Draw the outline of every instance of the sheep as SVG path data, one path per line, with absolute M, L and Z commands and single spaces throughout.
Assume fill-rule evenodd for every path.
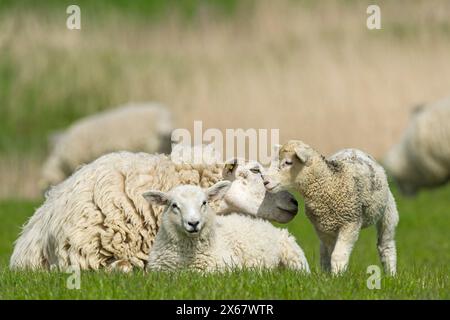
M 327 159 L 302 141 L 291 140 L 280 149 L 278 166 L 272 166 L 277 170 L 270 170 L 264 177 L 267 190 L 274 192 L 289 189 L 295 189 L 301 194 L 305 202 L 305 213 L 313 225 L 320 240 L 320 258 L 322 268 L 335 274 L 341 273 L 346 270 L 351 252 L 358 237 L 361 229 L 376 224 L 378 236 L 378 250 L 380 258 L 386 272 L 391 275 L 396 275 L 396 259 L 395 230 L 399 219 L 395 201 L 388 184 L 386 175 L 382 167 L 369 155 L 357 149 L 345 149 L 338 152 Z
M 234 214 L 218 217 L 207 203 L 224 197 L 231 183 L 227 181 L 221 181 L 204 191 L 198 186 L 183 185 L 176 187 L 167 193 L 155 190 L 149 191 L 142 195 L 152 204 L 164 206 L 164 212 L 161 219 L 161 225 L 150 253 L 146 269 L 150 271 L 173 271 L 181 269 L 190 269 L 202 272 L 206 272 L 232 270 L 244 268 L 267 268 L 284 267 L 309 273 L 309 266 L 302 250 L 286 229 L 278 229 L 267 221 Z
M 444 184 L 450 180 L 450 98 L 449 98 L 427 106 L 417 107 L 411 115 L 409 123 L 399 143 L 393 146 L 388 152 L 383 161 L 386 170 L 393 178 L 398 185 L 400 190 L 403 194 L 411 196 L 416 194 L 421 188 L 429 188 L 438 186 Z
M 297 213 L 298 205 L 294 197 L 287 192 L 272 194 L 265 191 L 261 173 L 264 169 L 258 162 L 243 163 L 233 160 L 226 164 L 220 163 L 206 165 L 195 163 L 172 161 L 168 155 L 152 155 L 144 153 L 116 152 L 101 157 L 93 162 L 82 167 L 66 180 L 48 191 L 44 203 L 27 222 L 15 245 L 10 261 L 10 269 L 49 269 L 53 267 L 63 270 L 69 266 L 76 266 L 82 269 L 100 269 L 128 271 L 134 267 L 143 268 L 147 260 L 148 253 L 160 224 L 161 208 L 150 206 L 142 196 L 143 192 L 150 189 L 168 190 L 180 184 L 190 184 L 207 187 L 223 179 L 233 182 L 224 199 L 213 204 L 220 215 L 235 212 L 284 223 L 290 221 Z
M 121 107 L 104 111 L 77 121 L 64 131 L 58 131 L 49 138 L 49 144 L 51 148 L 50 154 L 43 166 L 39 183 L 40 190 L 47 190 L 51 185 L 55 185 L 62 181 L 72 173 L 81 165 L 92 161 L 104 154 L 115 151 L 130 151 L 137 152 L 141 151 L 150 153 L 159 152 L 170 152 L 170 135 L 173 127 L 171 114 L 164 106 L 154 103 L 131 103 Z

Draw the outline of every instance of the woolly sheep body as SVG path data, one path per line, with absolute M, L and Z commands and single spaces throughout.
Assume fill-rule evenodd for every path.
M 44 203 L 29 220 L 16 243 L 10 262 L 11 269 L 49 269 L 53 266 L 62 269 L 72 265 L 78 266 L 82 269 L 117 268 L 127 270 L 134 266 L 143 268 L 158 228 L 160 209 L 151 207 L 141 195 L 147 188 L 158 188 L 162 190 L 168 190 L 179 184 L 195 184 L 205 187 L 213 184 L 221 179 L 221 166 L 213 165 L 205 167 L 182 164 L 176 165 L 165 155 L 151 155 L 143 153 L 118 152 L 105 155 L 93 162 L 80 168 L 76 173 L 60 184 L 49 190 Z
M 191 162 L 163 155 L 152 155 L 143 153 L 117 152 L 105 155 L 93 162 L 82 167 L 62 183 L 50 189 L 43 204 L 27 222 L 16 242 L 10 262 L 11 269 L 49 269 L 53 267 L 63 270 L 69 266 L 77 266 L 83 269 L 115 269 L 127 271 L 134 267 L 143 268 L 146 262 L 160 223 L 161 208 L 150 206 L 142 195 L 147 189 L 156 189 L 165 191 L 182 184 L 197 185 L 204 188 L 210 186 L 223 179 L 225 171 L 227 180 L 232 181 L 233 189 L 229 191 L 223 201 L 213 203 L 214 209 L 223 214 L 235 211 L 281 222 L 287 222 L 297 214 L 298 207 L 293 196 L 286 192 L 275 195 L 268 193 L 257 195 L 254 191 L 265 190 L 262 179 L 259 175 L 250 171 L 257 163 L 229 166 L 218 162 L 207 164 Z M 209 148 L 199 149 L 209 155 Z
M 378 247 L 380 258 L 387 272 L 391 274 L 396 274 L 396 264 L 395 231 L 398 221 L 398 214 L 395 202 L 388 185 L 387 178 L 383 169 L 372 157 L 359 150 L 353 149 L 345 149 L 335 154 L 327 159 L 307 145 L 300 141 L 290 141 L 280 149 L 280 166 L 278 170 L 267 177 L 267 188 L 273 190 L 279 190 L 283 188 L 294 188 L 305 198 L 305 213 L 314 226 L 321 243 L 320 254 L 322 267 L 335 273 L 340 273 L 346 269 L 351 252 L 361 229 L 376 224 L 378 233 Z M 290 160 L 292 164 L 286 165 Z
M 203 226 L 198 236 L 193 237 L 187 234 L 168 216 L 173 214 L 169 209 L 163 215 L 161 226 L 150 253 L 147 269 L 157 271 L 171 271 L 181 269 L 191 269 L 203 272 L 220 271 L 244 268 L 269 268 L 282 267 L 309 272 L 309 266 L 302 250 L 287 230 L 276 228 L 267 221 L 262 220 L 236 214 L 232 214 L 225 216 L 218 216 L 210 212 L 201 213 L 204 217 Z M 182 186 L 177 189 L 186 188 Z
M 400 142 L 391 149 L 387 154 L 383 162 L 389 174 L 391 174 L 399 185 L 400 189 L 403 193 L 412 195 L 419 189 L 425 187 L 435 187 L 444 184 L 450 180 L 450 98 L 427 106 L 421 107 L 412 114 L 407 128 Z
M 104 154 L 115 151 L 149 152 L 170 152 L 170 135 L 172 128 L 172 122 L 171 115 L 165 107 L 154 103 L 142 103 L 140 104 L 130 104 L 111 110 L 107 110 L 80 120 L 71 125 L 67 130 L 60 132 L 52 138 L 52 150 L 42 169 L 42 178 L 40 182 L 41 189 L 45 189 L 62 181 L 83 164 L 90 162 Z

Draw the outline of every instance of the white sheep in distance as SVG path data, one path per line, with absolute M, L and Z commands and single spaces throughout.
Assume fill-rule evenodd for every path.
M 281 148 L 279 154 L 279 163 L 276 170 L 272 170 L 264 176 L 267 189 L 274 192 L 291 188 L 297 190 L 305 200 L 305 213 L 313 225 L 320 240 L 320 256 L 323 269 L 331 270 L 334 275 L 346 270 L 351 252 L 362 228 L 376 224 L 378 235 L 378 249 L 381 261 L 387 273 L 392 275 L 396 274 L 396 260 L 395 231 L 399 218 L 394 198 L 389 188 L 386 175 L 382 167 L 370 156 L 361 151 L 354 149 L 343 149 L 327 159 L 302 141 L 291 140 Z
M 393 146 L 384 158 L 383 163 L 389 175 L 393 177 L 401 192 L 406 195 L 414 195 L 421 188 L 429 188 L 439 186 L 450 181 L 450 98 L 427 106 L 417 107 L 411 115 L 409 123 L 399 143 Z
M 266 192 L 261 174 L 262 166 L 255 162 L 240 164 L 235 161 L 225 165 L 221 163 L 207 165 L 186 163 L 174 163 L 167 155 L 152 155 L 143 153 L 118 152 L 105 155 L 89 164 L 82 167 L 66 180 L 49 191 L 43 204 L 28 221 L 16 243 L 10 262 L 11 269 L 48 269 L 53 266 L 63 270 L 70 265 L 78 266 L 82 269 L 110 269 L 129 270 L 133 267 L 143 268 L 147 261 L 149 250 L 159 227 L 162 208 L 149 205 L 142 195 L 146 190 L 153 189 L 167 191 L 178 185 L 185 184 L 199 185 L 206 188 L 223 179 L 232 180 L 232 185 L 224 199 L 213 204 L 219 214 L 237 212 L 283 223 L 290 221 L 297 214 L 298 205 L 293 196 L 286 192 L 274 194 Z
M 235 214 L 224 216 L 217 216 L 209 205 L 210 201 L 221 199 L 226 193 L 231 184 L 229 181 L 221 181 L 206 190 L 196 186 L 185 185 L 176 187 L 167 193 L 155 190 L 144 193 L 144 197 L 152 204 L 164 206 L 164 211 L 161 218 L 161 225 L 149 255 L 149 259 L 146 269 L 153 271 L 172 271 L 182 269 L 191 269 L 202 272 L 221 271 L 245 268 L 267 268 L 284 267 L 309 273 L 309 267 L 303 251 L 286 229 L 278 229 L 268 222 L 263 220 Z
M 46 190 L 49 186 L 58 184 L 73 173 L 80 165 L 91 162 L 104 154 L 116 151 L 125 151 L 155 153 L 170 153 L 171 133 L 173 127 L 171 114 L 168 109 L 161 105 L 154 103 L 131 103 L 120 107 L 104 111 L 81 119 L 72 124 L 68 129 L 59 132 L 51 137 L 51 152 L 43 166 L 39 185 L 42 190 Z

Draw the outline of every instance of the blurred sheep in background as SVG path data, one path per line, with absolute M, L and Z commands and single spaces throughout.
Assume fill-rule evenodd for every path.
M 408 195 L 414 195 L 421 188 L 429 188 L 438 186 L 444 184 L 450 180 L 450 97 L 432 104 L 417 107 L 411 115 L 409 123 L 399 143 L 393 146 L 387 154 L 384 160 L 384 165 L 389 174 L 393 177 L 403 194 Z
M 151 153 L 170 153 L 171 139 L 171 132 L 173 128 L 172 115 L 166 107 L 156 103 L 131 103 L 126 105 L 99 113 L 79 120 L 65 130 L 53 135 L 49 138 L 52 149 L 42 169 L 40 188 L 43 190 L 62 181 L 69 176 L 81 165 L 92 161 L 104 154 L 115 151 L 141 151 Z

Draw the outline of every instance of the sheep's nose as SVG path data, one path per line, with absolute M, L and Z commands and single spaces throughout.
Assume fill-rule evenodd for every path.
M 189 225 L 195 229 L 197 229 L 195 228 L 199 225 L 199 221 L 194 221 L 192 222 L 188 222 L 188 226 Z
M 269 184 L 269 180 L 268 182 L 267 180 L 263 182 L 264 186 L 267 186 Z
M 292 198 L 291 200 L 291 204 L 292 203 L 296 206 L 298 206 L 298 201 L 294 198 Z

